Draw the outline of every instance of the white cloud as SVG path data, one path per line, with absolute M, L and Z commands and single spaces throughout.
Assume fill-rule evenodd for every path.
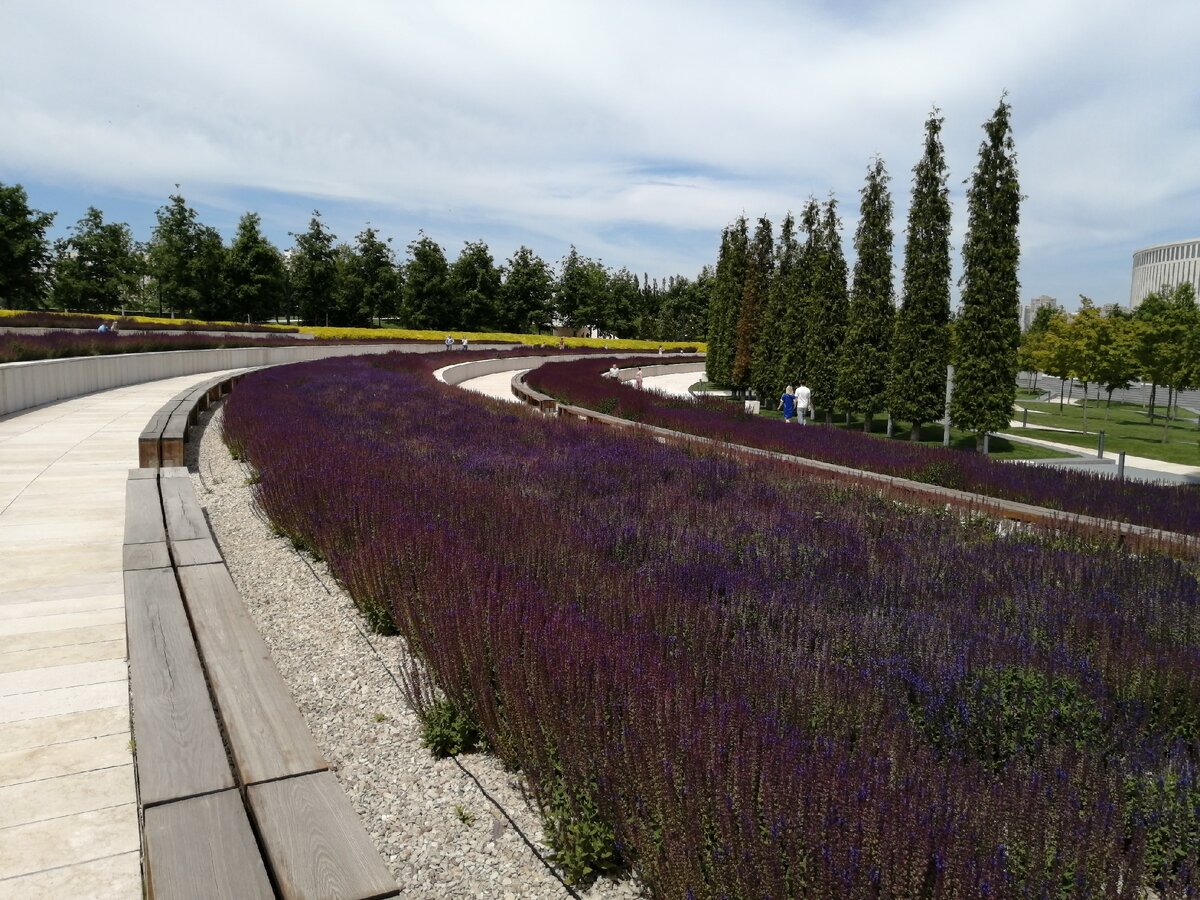
M 145 230 L 168 185 L 236 208 L 240 196 L 280 195 L 280 216 L 293 195 L 297 231 L 322 202 L 369 207 L 372 220 L 437 223 L 451 253 L 482 226 L 498 234 L 538 235 L 640 271 L 655 259 L 693 272 L 714 256 L 720 228 L 738 214 L 781 216 L 810 196 L 837 192 L 846 224 L 847 250 L 866 162 L 879 152 L 893 176 L 898 246 L 902 246 L 910 171 L 921 150 L 923 121 L 934 103 L 942 108 L 958 228 L 966 222 L 961 182 L 970 175 L 985 121 L 1004 89 L 1010 90 L 1023 190 L 1024 283 L 1027 292 L 1123 299 L 1133 247 L 1197 233 L 1193 210 L 1200 87 L 1192 74 L 1200 6 L 1166 0 L 1149 9 L 1114 0 L 1020 0 L 1016 2 L 658 2 L 459 2 L 420 4 L 359 0 L 337 6 L 312 0 L 185 0 L 176 3 L 7 0 L 0 11 L 0 179 L 50 185 L 81 184 L 148 196 Z M 1112 247 L 1108 266 L 1094 264 L 1097 242 Z M 81 193 L 78 210 L 62 211 L 70 221 L 92 200 Z

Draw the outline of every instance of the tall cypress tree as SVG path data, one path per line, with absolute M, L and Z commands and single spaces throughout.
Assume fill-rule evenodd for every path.
M 785 346 L 784 367 L 787 371 L 787 381 L 796 385 L 810 380 L 808 374 L 808 339 L 815 313 L 814 285 L 817 263 L 821 254 L 822 236 L 820 225 L 820 204 L 811 196 L 803 208 L 800 219 L 800 229 L 803 239 L 798 245 L 797 257 L 785 289 L 789 297 L 789 309 L 784 331 Z
M 913 186 L 907 226 L 902 303 L 896 317 L 891 353 L 888 407 L 893 417 L 911 423 L 913 441 L 919 440 L 921 425 L 943 416 L 945 375 L 949 357 L 950 277 L 950 245 L 951 211 L 947 181 L 948 171 L 940 136 L 943 120 L 935 107 L 926 121 L 924 154 L 913 170 Z
M 770 286 L 773 263 L 773 250 L 772 223 L 765 217 L 759 217 L 752 243 L 749 248 L 739 316 L 737 325 L 736 342 L 731 382 L 740 389 L 751 385 L 752 378 L 752 366 L 755 349 L 758 343 Z
M 795 220 L 789 212 L 783 221 L 774 253 L 773 271 L 758 342 L 755 348 L 751 386 L 760 400 L 766 403 L 781 395 L 784 387 L 789 383 L 793 384 L 796 376 L 794 354 L 787 352 L 796 332 L 793 325 L 799 318 L 792 313 L 797 305 L 791 290 L 795 287 L 795 271 L 800 251 L 795 232 Z
M 724 230 L 713 285 L 709 309 L 708 348 L 706 359 L 706 377 L 709 382 L 724 386 L 732 384 L 737 322 L 740 317 L 740 308 L 745 276 L 748 245 L 748 232 L 746 220 L 743 216 Z
M 1020 196 L 1015 150 L 1010 121 L 1011 107 L 1003 95 L 995 112 L 984 126 L 985 136 L 968 191 L 968 229 L 963 248 L 964 271 L 961 279 L 962 309 L 957 326 L 958 344 L 951 418 L 955 426 L 974 433 L 981 450 L 985 433 L 1008 427 L 1015 399 L 1019 329 L 1018 235 Z
M 806 327 L 805 369 L 814 407 L 824 409 L 826 422 L 831 422 L 833 407 L 837 397 L 837 382 L 839 354 L 844 337 L 848 304 L 847 267 L 842 249 L 836 198 L 830 197 L 822 208 L 816 251 L 813 261 L 811 314 Z
M 883 160 L 877 157 L 868 169 L 866 182 L 861 192 L 860 220 L 854 237 L 857 254 L 849 305 L 847 326 L 839 363 L 838 388 L 840 401 L 850 411 L 864 414 L 864 431 L 870 431 L 873 413 L 885 404 L 893 321 L 892 232 L 892 200 L 887 186 L 889 179 Z

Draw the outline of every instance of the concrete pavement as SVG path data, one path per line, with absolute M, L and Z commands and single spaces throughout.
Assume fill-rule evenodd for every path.
M 137 437 L 153 413 L 176 392 L 210 375 L 188 375 L 86 395 L 0 418 L 0 898 L 140 898 L 142 894 L 139 835 L 130 732 L 122 570 L 126 470 L 138 466 Z

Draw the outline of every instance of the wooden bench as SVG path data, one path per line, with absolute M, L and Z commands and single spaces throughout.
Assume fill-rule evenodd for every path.
M 199 415 L 221 397 L 227 395 L 235 383 L 252 369 L 243 372 L 211 378 L 176 394 L 153 415 L 139 436 L 139 466 L 145 468 L 183 466 L 185 462 L 184 456 L 189 427 L 197 423 Z
M 127 483 L 124 571 L 136 774 L 143 821 L 143 859 L 146 893 L 149 898 L 209 897 L 368 898 L 396 896 L 398 888 L 315 743 L 225 567 L 185 468 L 132 469 Z

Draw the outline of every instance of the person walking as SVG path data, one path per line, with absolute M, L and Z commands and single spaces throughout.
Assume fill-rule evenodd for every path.
M 811 389 L 805 385 L 802 378 L 795 392 L 795 400 L 799 418 L 799 424 L 804 425 L 807 416 L 813 414 L 812 398 Z
M 785 423 L 791 423 L 796 411 L 796 396 L 792 385 L 788 385 L 781 397 L 779 403 L 778 408 L 782 410 L 783 416 Z
M 635 378 L 635 383 L 636 389 L 641 390 L 643 387 L 643 371 L 641 367 L 638 367 L 636 371 Z

